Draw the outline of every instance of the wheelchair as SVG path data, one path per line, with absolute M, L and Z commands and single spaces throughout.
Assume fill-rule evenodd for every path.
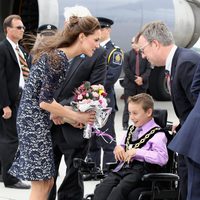
M 177 174 L 177 157 L 176 153 L 172 152 L 173 151 L 168 150 L 169 158 L 168 163 L 162 168 L 162 172 L 156 173 L 150 173 L 146 174 L 142 177 L 141 184 L 135 189 L 131 191 L 129 195 L 127 200 L 179 200 L 179 177 Z M 86 161 L 75 157 L 74 162 L 74 167 L 78 168 L 81 174 L 90 174 L 94 180 L 101 180 L 107 176 L 99 172 L 94 162 Z M 165 132 L 169 143 L 172 139 L 174 135 L 170 133 L 171 127 L 171 123 L 167 121 L 167 114 L 168 116 L 167 110 L 159 109 L 155 109 L 153 115 L 155 121 Z M 116 163 L 107 163 L 107 172 L 111 171 L 112 169 L 116 167 Z M 94 194 L 87 194 L 83 200 L 93 200 Z

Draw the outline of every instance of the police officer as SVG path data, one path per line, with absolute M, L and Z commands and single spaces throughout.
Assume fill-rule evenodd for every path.
M 108 93 L 108 101 L 109 99 L 108 106 L 113 108 L 112 109 L 112 113 L 110 115 L 106 124 L 101 130 L 101 131 L 105 132 L 104 131 L 110 135 L 114 138 L 116 138 L 114 124 L 115 114 L 118 109 L 117 106 L 116 96 L 115 94 L 114 85 L 118 79 L 120 75 L 122 68 L 123 58 L 123 54 L 122 50 L 111 41 L 110 36 L 111 31 L 111 27 L 114 23 L 113 20 L 107 18 L 101 17 L 97 17 L 100 23 L 101 27 L 101 41 L 100 45 L 104 48 L 106 49 L 107 55 L 106 61 L 107 63 L 107 74 L 105 84 L 104 84 L 106 92 Z M 103 162 L 102 169 L 105 170 L 105 164 L 108 162 L 114 162 L 115 160 L 113 152 L 116 142 L 109 143 L 110 141 L 107 143 L 100 137 L 95 136 L 91 138 L 90 149 L 88 158 L 95 162 L 96 166 L 100 168 L 101 154 L 101 147 L 103 150 Z
M 37 30 L 37 35 L 33 48 L 36 49 L 37 47 L 38 45 L 39 47 L 40 42 L 43 37 L 47 37 L 55 35 L 56 31 L 57 31 L 57 27 L 55 25 L 49 24 L 43 24 L 39 26 Z M 31 66 L 32 62 L 32 51 L 29 55 L 28 59 L 27 63 L 28 61 L 29 66 Z
M 54 35 L 57 30 L 57 27 L 55 25 L 49 24 L 44 24 L 40 26 L 39 26 L 37 30 L 37 33 L 41 36 L 50 36 Z

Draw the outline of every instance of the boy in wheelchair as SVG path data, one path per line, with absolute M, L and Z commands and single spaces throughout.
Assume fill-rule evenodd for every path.
M 133 121 L 134 125 L 130 126 L 126 135 L 121 144 L 116 146 L 114 150 L 115 157 L 118 162 L 117 166 L 100 184 L 96 186 L 94 193 L 94 200 L 127 200 L 130 192 L 136 188 L 142 183 L 141 179 L 143 175 L 152 172 L 159 172 L 160 168 L 167 163 L 168 159 L 167 142 L 167 138 L 165 134 L 161 129 L 155 122 L 153 118 L 153 111 L 154 103 L 152 98 L 149 94 L 142 93 L 128 98 L 128 107 L 130 115 L 130 119 Z

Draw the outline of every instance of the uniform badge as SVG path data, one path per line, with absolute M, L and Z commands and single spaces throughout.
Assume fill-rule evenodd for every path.
M 122 59 L 123 61 L 122 57 L 122 53 L 120 52 L 114 52 L 113 55 L 113 63 L 116 64 L 121 65 L 122 63 Z

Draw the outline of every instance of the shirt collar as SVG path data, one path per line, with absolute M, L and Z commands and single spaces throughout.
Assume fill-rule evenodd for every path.
M 172 62 L 176 49 L 178 48 L 176 47 L 178 46 L 174 45 L 171 50 L 166 60 L 165 69 L 169 71 L 170 75 L 171 73 Z
M 138 128 L 141 128 L 142 130 L 140 134 L 140 137 L 148 132 L 151 128 L 155 126 L 155 122 L 153 118 L 150 120 L 142 126 Z
M 100 43 L 100 46 L 104 47 L 110 40 L 110 38 Z
M 7 37 L 6 38 L 9 42 L 14 50 L 16 49 L 17 46 L 18 48 L 18 44 L 15 43 Z

